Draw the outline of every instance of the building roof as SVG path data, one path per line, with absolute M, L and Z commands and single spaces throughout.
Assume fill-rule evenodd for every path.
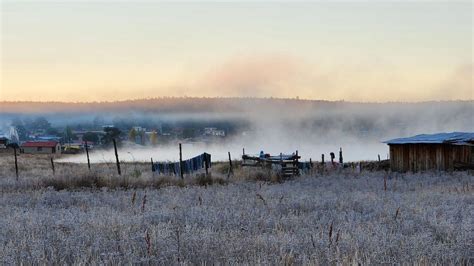
M 58 136 L 48 135 L 44 135 L 42 136 L 37 136 L 38 141 L 39 140 L 48 141 L 60 140 L 62 138 Z
M 418 135 L 412 137 L 392 139 L 393 140 L 384 141 L 384 143 L 391 144 L 442 144 L 465 145 L 470 145 L 474 144 L 474 132 L 452 132 L 450 133 L 424 134 Z
M 27 141 L 20 146 L 23 147 L 57 147 L 55 146 L 59 143 L 55 141 Z

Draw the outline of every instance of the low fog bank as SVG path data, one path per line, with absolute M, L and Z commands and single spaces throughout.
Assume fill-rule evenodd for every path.
M 236 159 L 240 160 L 244 148 L 246 154 L 258 155 L 261 150 L 272 155 L 277 155 L 281 152 L 285 154 L 293 153 L 297 150 L 303 161 L 307 161 L 311 158 L 314 161 L 321 161 L 321 154 L 325 154 L 325 161 L 330 161 L 329 152 L 335 152 L 337 162 L 339 148 L 342 146 L 344 161 L 376 160 L 379 153 L 382 159 L 386 159 L 388 155 L 388 148 L 385 144 L 375 142 L 371 143 L 351 142 L 347 142 L 339 144 L 327 144 L 307 143 L 303 145 L 284 143 L 253 143 L 235 141 L 227 144 L 198 144 L 182 143 L 183 159 L 188 159 L 205 152 L 212 154 L 212 161 L 227 161 L 229 151 L 233 160 Z M 137 148 L 139 147 L 122 147 L 118 149 L 119 157 L 120 161 L 133 162 L 150 162 L 151 158 L 155 161 L 179 161 L 179 149 L 177 144 L 162 146 Z M 90 159 L 92 163 L 115 162 L 114 149 L 96 150 L 90 153 Z M 86 154 L 78 154 L 76 155 L 69 155 L 56 161 L 60 162 L 87 163 Z
M 311 157 L 312 161 L 320 161 L 323 153 L 326 161 L 330 160 L 329 152 L 335 152 L 337 161 L 339 149 L 343 149 L 344 161 L 377 160 L 379 154 L 382 160 L 388 158 L 388 146 L 379 138 L 365 131 L 361 136 L 349 131 L 345 133 L 334 128 L 330 130 L 317 130 L 297 124 L 287 123 L 273 120 L 255 124 L 248 130 L 244 136 L 238 135 L 213 143 L 194 142 L 192 143 L 182 142 L 183 159 L 191 158 L 204 152 L 211 153 L 213 161 L 228 161 L 228 151 L 233 159 L 240 159 L 244 148 L 246 154 L 256 155 L 263 151 L 272 155 L 291 154 L 297 150 L 303 161 L 308 161 Z M 155 161 L 177 161 L 179 157 L 179 141 L 164 145 L 159 145 L 155 147 L 125 144 L 118 148 L 120 161 L 133 161 L 150 162 L 151 157 Z M 106 150 L 96 150 L 90 153 L 91 162 L 97 163 L 116 161 L 113 149 Z M 86 154 L 80 154 L 65 157 L 59 161 L 65 162 L 86 163 Z
M 25 126 L 35 117 L 44 116 L 58 129 L 66 126 L 83 130 L 91 129 L 100 130 L 103 125 L 116 125 L 125 135 L 132 126 L 139 126 L 162 133 L 175 132 L 179 129 L 192 128 L 197 132 L 206 127 L 215 127 L 226 131 L 226 137 L 211 144 L 199 144 L 199 138 L 187 141 L 185 136 L 176 135 L 169 145 L 128 147 L 123 145 L 119 150 L 120 159 L 126 161 L 150 161 L 151 156 L 155 161 L 178 160 L 178 142 L 183 142 L 184 159 L 205 152 L 211 153 L 214 160 L 227 160 L 227 152 L 231 152 L 233 158 L 240 158 L 243 147 L 247 153 L 257 154 L 262 150 L 270 154 L 289 153 L 298 150 L 304 160 L 319 161 L 323 153 L 329 161 L 329 152 L 337 153 L 342 146 L 345 161 L 375 160 L 380 153 L 382 159 L 387 158 L 388 148 L 382 141 L 394 138 L 429 133 L 461 131 L 474 132 L 474 101 L 458 101 L 411 103 L 360 103 L 315 101 L 292 99 L 281 99 L 231 98 L 227 99 L 209 98 L 165 98 L 146 100 L 114 103 L 74 104 L 56 104 L 50 109 L 60 113 L 51 113 L 47 105 L 33 104 L 31 108 L 44 107 L 44 112 L 22 112 L 14 108 L 7 112 L 5 107 L 0 114 L 0 125 L 6 128 L 13 119 L 22 118 Z M 97 151 L 91 154 L 92 162 L 114 161 L 113 151 Z M 69 156 L 62 161 L 86 162 L 83 154 L 75 156 Z

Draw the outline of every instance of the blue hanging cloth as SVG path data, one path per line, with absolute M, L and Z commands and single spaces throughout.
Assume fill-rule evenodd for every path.
M 205 167 L 207 162 L 207 164 L 210 169 L 211 165 L 211 155 L 207 153 L 203 153 L 190 159 L 183 161 L 183 174 L 187 174 L 192 173 L 201 169 Z M 161 175 L 169 175 L 173 174 L 177 176 L 181 174 L 181 167 L 180 162 L 156 162 L 152 164 L 152 171 L 157 172 Z

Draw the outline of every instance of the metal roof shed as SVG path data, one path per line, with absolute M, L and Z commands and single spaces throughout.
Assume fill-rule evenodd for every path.
M 434 170 L 453 170 L 459 167 L 469 168 L 474 166 L 474 133 L 470 132 L 452 132 L 450 133 L 426 134 L 417 135 L 412 137 L 392 139 L 384 142 L 388 144 L 390 148 L 390 166 L 392 171 L 402 172 L 411 171 L 415 172 L 419 171 Z

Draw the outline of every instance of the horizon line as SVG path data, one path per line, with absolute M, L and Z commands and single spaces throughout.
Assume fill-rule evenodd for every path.
M 19 104 L 21 103 L 44 104 L 101 104 L 120 103 L 142 101 L 158 100 L 169 99 L 183 99 L 200 100 L 204 99 L 219 100 L 219 99 L 226 100 L 230 100 L 234 99 L 237 100 L 241 99 L 262 100 L 291 100 L 296 101 L 319 102 L 326 102 L 335 103 L 339 102 L 361 104 L 389 104 L 398 103 L 405 104 L 428 103 L 441 102 L 439 103 L 450 102 L 474 102 L 474 99 L 439 100 L 408 101 L 348 101 L 344 99 L 336 100 L 313 99 L 309 99 L 296 97 L 291 98 L 275 97 L 241 97 L 235 96 L 225 97 L 210 97 L 188 96 L 159 96 L 161 97 L 145 98 L 135 98 L 116 100 L 111 101 L 107 100 L 81 101 L 68 101 L 46 100 L 4 100 L 0 101 L 0 103 L 15 103 Z

